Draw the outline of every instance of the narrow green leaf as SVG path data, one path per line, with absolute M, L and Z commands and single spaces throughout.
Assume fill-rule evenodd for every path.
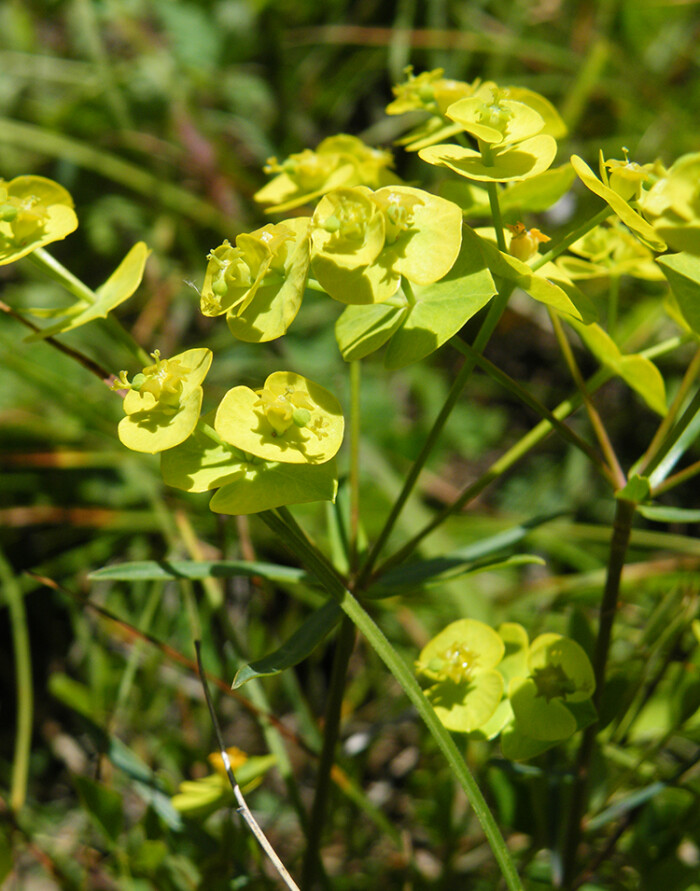
M 700 522 L 700 509 L 689 509 L 676 507 L 657 505 L 638 505 L 638 512 L 647 519 L 658 522 L 675 523 L 693 523 Z
M 471 244 L 471 249 L 482 253 L 487 264 L 492 273 L 514 283 L 536 300 L 576 319 L 586 321 L 590 319 L 591 305 L 587 298 L 583 298 L 580 308 L 561 286 L 546 276 L 536 273 L 525 263 L 510 255 L 503 253 L 489 240 L 481 237 L 473 230 L 465 225 L 464 241 Z M 571 293 L 576 294 L 581 292 L 571 286 Z M 561 271 L 557 270 L 558 277 L 564 276 Z M 552 267 L 550 278 L 555 274 Z
M 335 626 L 342 616 L 342 610 L 336 601 L 328 601 L 308 617 L 296 631 L 277 650 L 265 657 L 245 665 L 238 670 L 234 678 L 232 689 L 236 689 L 251 678 L 274 675 L 299 663 L 309 656 Z
M 382 587 L 398 587 L 408 584 L 416 585 L 430 580 L 446 573 L 457 572 L 466 568 L 469 572 L 479 560 L 513 545 L 522 540 L 531 530 L 561 516 L 561 512 L 533 518 L 523 523 L 492 535 L 443 556 L 400 566 L 390 570 L 383 576 L 380 583 Z M 523 555 L 527 562 L 534 562 L 540 559 L 531 555 Z M 479 564 L 479 569 L 487 564 Z
M 545 561 L 540 557 L 532 554 L 520 554 L 501 559 L 487 559 L 476 561 L 444 561 L 449 564 L 440 572 L 437 564 L 445 558 L 435 558 L 435 562 L 429 560 L 411 564 L 400 568 L 403 572 L 400 575 L 398 570 L 387 573 L 387 578 L 391 576 L 388 582 L 382 581 L 368 592 L 368 596 L 374 599 L 391 596 L 408 587 L 414 588 L 418 586 L 429 587 L 478 573 L 494 571 L 525 565 L 545 565 Z M 396 577 L 392 576 L 392 572 L 396 572 Z M 393 579 L 400 578 L 399 582 Z
M 96 299 L 94 303 L 85 305 L 77 314 L 68 315 L 60 321 L 26 338 L 27 341 L 34 341 L 75 329 L 98 318 L 106 318 L 110 312 L 127 299 L 132 296 L 140 284 L 150 251 L 144 242 L 138 242 L 131 249 L 114 272 L 95 293 Z
M 644 788 L 628 794 L 600 813 L 587 821 L 587 827 L 590 831 L 594 831 L 619 818 L 629 811 L 638 807 L 655 796 L 665 788 L 667 784 L 659 781 L 655 782 Z
M 210 578 L 225 578 L 237 576 L 259 576 L 273 582 L 288 583 L 299 583 L 307 581 L 307 575 L 303 570 L 261 562 L 233 561 L 135 561 L 101 568 L 91 573 L 88 577 L 93 581 L 111 580 L 115 581 L 174 580 L 182 579 L 199 580 Z
M 635 233 L 635 235 L 654 251 L 660 251 L 665 250 L 666 244 L 659 236 L 656 230 L 618 194 L 598 179 L 588 165 L 579 156 L 573 155 L 570 160 L 575 171 L 584 184 L 595 194 L 602 198 L 610 207 L 624 224 Z

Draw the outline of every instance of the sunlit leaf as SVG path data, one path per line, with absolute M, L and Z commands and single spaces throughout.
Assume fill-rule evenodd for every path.
M 234 690 L 252 678 L 274 675 L 301 662 L 310 655 L 338 623 L 342 615 L 341 607 L 334 601 L 329 601 L 308 617 L 280 647 L 268 656 L 245 665 L 237 671 L 232 686 Z

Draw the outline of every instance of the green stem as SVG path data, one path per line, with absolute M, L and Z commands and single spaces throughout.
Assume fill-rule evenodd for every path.
M 700 347 L 695 353 L 684 375 L 680 386 L 666 415 L 662 420 L 651 442 L 643 455 L 634 467 L 634 472 L 643 474 L 661 447 L 665 439 L 676 420 L 687 397 L 691 387 L 700 372 Z
M 625 486 L 626 478 L 615 452 L 604 425 L 588 391 L 575 359 L 573 352 L 564 332 L 558 315 L 550 309 L 549 314 L 557 340 L 572 377 L 581 395 L 592 427 L 608 463 L 610 472 L 614 480 L 613 484 L 617 489 Z
M 350 570 L 353 574 L 357 566 L 359 521 L 360 515 L 359 488 L 359 465 L 361 421 L 360 391 L 361 383 L 361 366 L 360 361 L 352 361 L 350 365 L 350 382 L 351 392 L 350 415 L 350 470 L 349 475 L 350 497 Z
M 5 599 L 11 619 L 16 677 L 17 699 L 16 713 L 17 721 L 10 793 L 10 807 L 13 812 L 19 811 L 25 803 L 29 770 L 33 717 L 33 687 L 29 635 L 23 593 L 8 562 L 0 550 L 0 577 L 5 593 Z
M 606 580 L 599 612 L 599 624 L 593 660 L 593 667 L 596 685 L 593 701 L 594 707 L 599 708 L 604 688 L 606 668 L 620 588 L 620 583 L 636 508 L 634 503 L 619 499 L 616 503 L 616 510 L 611 541 Z M 577 854 L 581 833 L 581 821 L 586 808 L 588 777 L 598 726 L 594 724 L 585 729 L 577 758 L 574 781 L 562 856 L 563 884 L 565 888 L 573 888 Z
M 464 355 L 474 356 L 477 365 L 504 388 L 510 392 L 544 419 L 548 421 L 552 428 L 565 440 L 573 445 L 585 454 L 598 471 L 604 475 L 612 485 L 616 485 L 607 466 L 602 461 L 591 445 L 582 439 L 572 430 L 561 422 L 558 417 L 516 381 L 484 357 L 475 353 L 471 347 L 457 335 L 450 340 L 451 345 Z
M 403 562 L 425 538 L 453 514 L 459 511 L 493 482 L 505 473 L 553 430 L 550 420 L 543 420 L 531 430 L 498 459 L 473 483 L 466 487 L 455 501 L 448 505 L 398 551 L 377 568 L 372 577 L 373 581 L 389 569 Z M 578 393 L 561 403 L 551 414 L 560 421 L 581 405 L 581 395 Z M 602 385 L 612 374 L 602 368 L 588 383 L 588 387 L 593 391 Z
M 286 542 L 309 571 L 313 573 L 329 594 L 334 597 L 387 666 L 414 706 L 449 763 L 457 780 L 464 791 L 481 824 L 488 842 L 499 865 L 509 891 L 522 891 L 522 887 L 504 840 L 479 788 L 454 741 L 443 725 L 415 679 L 412 671 L 391 645 L 381 630 L 329 565 L 321 553 L 306 542 L 289 542 L 288 528 L 281 518 L 272 511 L 263 511 L 258 516 Z
M 507 471 L 529 451 L 542 441 L 553 430 L 549 420 L 543 420 L 505 453 L 477 480 L 468 486 L 454 502 L 447 506 L 406 544 L 379 567 L 372 575 L 372 579 L 377 578 L 390 568 L 402 562 L 413 552 L 420 542 L 452 515 L 460 510 L 470 501 L 481 493 L 488 485 Z M 684 343 L 684 338 L 673 337 L 640 353 L 645 357 L 653 358 L 671 351 Z M 551 414 L 559 420 L 565 418 L 581 405 L 582 397 L 578 392 L 560 404 Z M 586 383 L 586 388 L 589 393 L 593 393 L 612 377 L 613 373 L 605 368 L 600 368 Z M 698 466 L 694 465 L 686 471 L 694 470 L 690 475 L 700 472 L 700 461 Z M 681 470 L 672 480 L 686 472 Z M 653 492 L 663 491 L 660 485 Z
M 313 888 L 320 862 L 320 845 L 327 817 L 327 807 L 331 783 L 331 775 L 339 733 L 343 699 L 349 662 L 354 645 L 356 632 L 354 623 L 346 615 L 342 621 L 334 647 L 334 657 L 325 715 L 323 744 L 321 752 L 315 794 L 310 817 L 307 838 L 307 847 L 302 872 L 301 886 L 309 891 Z
M 87 286 L 54 257 L 42 248 L 38 248 L 26 257 L 32 263 L 49 277 L 58 283 L 79 300 L 94 305 L 98 299 L 94 291 Z M 123 327 L 116 317 L 111 314 L 104 321 L 109 327 L 113 335 L 145 366 L 152 364 L 152 359 L 146 352 Z
M 658 485 L 652 488 L 652 497 L 655 497 L 694 477 L 700 473 L 700 461 L 697 461 L 682 470 L 671 476 Z
M 653 486 L 658 482 L 654 478 L 654 472 L 659 466 L 670 451 L 679 440 L 688 427 L 695 419 L 700 409 L 700 390 L 699 388 L 681 416 L 667 433 L 657 448 L 654 454 L 646 464 L 644 473 L 650 477 Z
M 532 271 L 536 271 L 549 262 L 555 259 L 565 251 L 573 243 L 606 220 L 610 216 L 614 214 L 607 205 L 602 210 L 577 228 L 531 264 Z
M 50 278 L 58 283 L 79 300 L 92 304 L 97 303 L 97 297 L 93 291 L 43 248 L 39 247 L 26 257 L 30 261 Z
M 615 339 L 615 332 L 617 327 L 619 303 L 620 279 L 620 275 L 611 275 L 609 286 L 607 324 L 608 332 L 613 339 Z
M 466 384 L 476 364 L 474 358 L 467 358 L 455 379 L 446 400 L 406 478 L 404 485 L 377 539 L 360 571 L 356 587 L 361 588 L 370 576 L 375 563 L 395 524 L 423 468 Z M 506 284 L 501 292 L 492 300 L 487 314 L 473 344 L 473 349 L 477 354 L 482 352 L 499 321 L 513 289 L 513 284 Z

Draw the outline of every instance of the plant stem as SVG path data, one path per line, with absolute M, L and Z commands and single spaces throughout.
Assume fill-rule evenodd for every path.
M 79 300 L 92 305 L 96 303 L 98 298 L 95 292 L 87 286 L 54 257 L 42 248 L 38 248 L 26 257 L 32 263 L 49 277 L 58 283 Z M 104 321 L 109 326 L 111 331 L 126 347 L 133 354 L 146 366 L 152 364 L 152 359 L 146 352 L 124 328 L 111 312 Z
M 207 705 L 215 732 L 219 749 L 228 778 L 238 804 L 238 812 L 246 823 L 277 871 L 284 884 L 292 891 L 301 891 L 276 853 L 249 809 L 234 775 L 229 756 L 226 750 L 218 720 L 213 705 L 201 656 L 201 641 L 198 637 L 194 642 L 198 670 Z
M 467 357 L 455 379 L 446 400 L 406 478 L 404 485 L 384 525 L 360 571 L 356 587 L 361 588 L 370 576 L 375 563 L 399 516 L 432 450 L 436 443 L 476 364 L 475 359 Z M 482 352 L 499 321 L 514 287 L 509 283 L 503 285 L 503 290 L 492 300 L 487 314 L 473 344 L 473 349 L 477 354 Z
M 563 253 L 573 243 L 606 220 L 608 217 L 613 215 L 612 210 L 606 205 L 603 209 L 587 221 L 582 224 L 536 260 L 530 264 L 532 271 L 536 271 Z
M 599 624 L 593 660 L 596 687 L 592 703 L 598 710 L 602 698 L 607 662 L 620 587 L 620 582 L 627 551 L 636 504 L 618 498 L 617 502 L 609 555 L 606 580 L 599 611 Z M 575 770 L 574 781 L 562 856 L 564 888 L 572 888 L 576 867 L 576 859 L 581 833 L 581 823 L 586 807 L 588 776 L 598 726 L 594 724 L 585 729 L 578 754 Z
M 331 775 L 339 732 L 343 698 L 348 667 L 354 645 L 356 632 L 354 623 L 347 616 L 343 618 L 334 647 L 334 657 L 325 715 L 323 744 L 321 752 L 315 794 L 310 817 L 307 838 L 307 847 L 302 872 L 301 884 L 305 891 L 309 891 L 313 888 L 320 860 L 320 844 L 326 822 L 327 805 L 331 786 Z
M 500 458 L 477 480 L 464 489 L 460 496 L 450 505 L 446 506 L 439 514 L 397 552 L 385 561 L 372 575 L 372 581 L 377 578 L 390 568 L 402 562 L 413 552 L 420 542 L 439 526 L 450 516 L 460 510 L 470 501 L 481 493 L 488 485 L 507 471 L 530 450 L 542 441 L 553 430 L 549 420 L 543 420 Z M 683 338 L 674 337 L 639 354 L 652 359 L 671 351 L 684 343 Z M 582 402 L 581 392 L 577 392 L 558 406 L 551 414 L 560 421 L 575 410 Z M 613 373 L 605 368 L 600 368 L 586 383 L 586 388 L 589 393 L 593 393 L 612 377 Z M 692 476 L 700 472 L 700 461 L 670 478 L 682 482 L 685 474 Z M 654 489 L 654 494 L 671 487 L 665 483 Z
M 573 352 L 564 332 L 560 321 L 556 313 L 550 309 L 549 314 L 558 343 L 573 379 L 582 397 L 589 419 L 602 450 L 608 462 L 609 468 L 614 479 L 614 486 L 620 488 L 625 485 L 626 479 L 604 425 L 588 391 L 575 359 Z
M 697 349 L 684 375 L 679 388 L 666 415 L 662 420 L 656 432 L 644 454 L 635 465 L 634 471 L 643 474 L 661 447 L 668 433 L 675 422 L 692 385 L 700 372 L 700 349 Z
M 585 454 L 591 462 L 608 480 L 614 486 L 615 482 L 608 468 L 602 461 L 591 445 L 579 437 L 575 432 L 565 425 L 535 397 L 530 394 L 524 387 L 480 354 L 475 354 L 471 347 L 457 335 L 450 340 L 451 345 L 464 355 L 473 355 L 478 366 L 503 387 L 512 393 L 520 400 L 531 408 L 544 419 L 548 421 L 552 428 L 565 440 L 573 445 Z
M 657 496 L 684 482 L 700 473 L 700 461 L 697 461 L 673 475 L 666 478 L 663 482 L 658 485 L 653 487 L 651 493 L 653 497 Z
M 488 842 L 499 865 L 509 891 L 522 891 L 522 887 L 504 840 L 479 788 L 449 732 L 445 728 L 418 684 L 412 671 L 391 645 L 381 630 L 329 565 L 321 553 L 308 543 L 289 539 L 287 526 L 277 514 L 271 511 L 264 511 L 258 515 L 288 546 L 342 608 L 387 666 L 414 706 L 449 763 L 457 780 L 464 791 L 481 824 Z
M 504 474 L 528 452 L 543 440 L 553 429 L 549 420 L 543 420 L 532 429 L 489 467 L 476 481 L 465 488 L 460 495 L 452 504 L 448 505 L 398 551 L 384 562 L 372 575 L 372 580 L 380 577 L 385 571 L 402 562 L 413 552 L 420 542 L 445 521 L 448 517 L 457 512 L 478 495 L 492 482 Z M 569 399 L 561 403 L 551 414 L 560 421 L 581 405 L 581 393 L 576 393 Z M 594 391 L 610 378 L 611 372 L 601 369 L 586 383 L 590 390 Z
M 351 574 L 357 568 L 358 549 L 358 540 L 360 509 L 359 500 L 359 465 L 361 418 L 360 393 L 361 377 L 361 366 L 360 361 L 352 361 L 350 365 L 350 386 L 351 390 L 350 413 L 350 470 L 349 474 L 350 496 L 350 557 L 349 561 Z
M 8 562 L 0 550 L 0 576 L 11 621 L 16 676 L 17 696 L 16 716 L 17 721 L 9 803 L 13 812 L 19 811 L 25 803 L 29 770 L 33 717 L 33 690 L 30 645 L 23 592 Z

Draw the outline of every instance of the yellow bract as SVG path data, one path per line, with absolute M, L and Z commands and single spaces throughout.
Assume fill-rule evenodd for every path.
M 431 284 L 443 278 L 453 266 L 459 253 L 462 237 L 462 213 L 457 205 L 419 189 L 403 186 L 391 186 L 373 192 L 366 188 L 340 189 L 328 194 L 320 201 L 312 220 L 311 233 L 311 268 L 318 281 L 333 298 L 347 304 L 382 303 L 397 293 L 401 276 L 419 285 Z
M 211 350 L 204 348 L 186 351 L 169 359 L 161 359 L 159 351 L 154 352 L 154 363 L 135 376 L 131 383 L 127 380 L 126 372 L 122 372 L 114 388 L 129 388 L 123 404 L 126 417 L 119 423 L 118 434 L 123 444 L 132 450 L 154 454 L 177 446 L 190 436 L 198 421 L 203 395 L 201 384 L 209 369 L 212 359 Z
M 344 422 L 340 405 L 333 395 L 317 384 L 293 372 L 276 372 L 268 377 L 263 388 L 257 391 L 244 386 L 235 387 L 227 392 L 218 408 L 215 421 L 216 430 L 223 440 L 243 452 L 268 461 L 295 464 L 322 464 L 335 457 L 343 438 Z
M 77 228 L 78 222 L 73 207 L 73 201 L 70 195 L 63 187 L 49 179 L 40 176 L 26 175 L 19 176 L 8 182 L 0 180 L 0 265 L 6 265 L 53 241 L 61 240 Z
M 341 134 L 324 139 L 314 151 L 308 149 L 291 155 L 280 164 L 275 157 L 268 160 L 265 172 L 278 174 L 274 179 L 255 194 L 255 201 L 272 205 L 267 211 L 282 212 L 306 203 L 336 188 L 363 185 L 375 188 L 398 181 L 390 171 L 393 161 L 391 152 L 369 147 L 356 137 L 345 134 Z

